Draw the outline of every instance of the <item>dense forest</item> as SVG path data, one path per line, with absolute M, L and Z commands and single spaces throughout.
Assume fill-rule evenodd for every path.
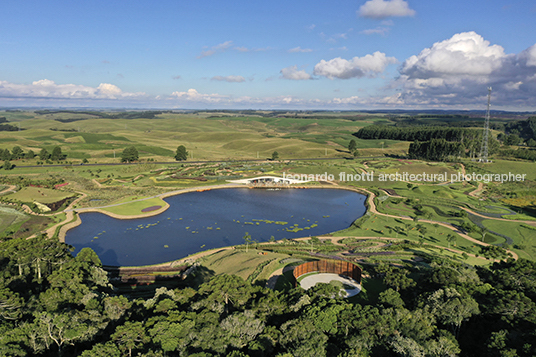
M 394 125 L 372 125 L 362 128 L 353 135 L 362 139 L 382 139 L 408 141 L 413 141 L 409 148 L 408 156 L 412 158 L 436 161 L 447 161 L 466 156 L 473 158 L 479 153 L 482 137 L 482 130 L 459 127 L 425 125 L 419 120 L 410 118 L 399 122 Z M 499 149 L 499 142 L 507 146 L 525 145 L 529 147 L 536 147 L 536 117 L 531 117 L 525 120 L 511 122 L 504 124 L 496 125 L 495 129 L 499 129 L 504 132 L 497 135 L 498 141 L 491 137 L 488 143 L 490 155 L 497 153 Z M 500 156 L 536 161 L 536 151 L 524 149 L 506 149 L 499 152 Z
M 260 284 L 253 285 L 235 276 L 223 275 L 213 276 L 210 271 L 200 268 L 184 282 L 189 286 L 175 289 L 160 288 L 145 298 L 116 295 L 97 256 L 92 250 L 85 248 L 74 258 L 70 255 L 70 246 L 41 237 L 30 240 L 13 239 L 0 243 L 0 355 L 7 356 L 294 356 L 530 356 L 536 355 L 536 264 L 526 260 L 495 263 L 488 268 L 477 268 L 445 260 L 432 260 L 412 269 L 397 268 L 382 264 L 364 267 L 367 274 L 383 281 L 387 288 L 375 299 L 352 304 L 339 296 L 339 288 L 328 284 L 320 284 L 306 292 L 299 287 L 283 292 L 270 290 Z
M 407 141 L 428 141 L 432 139 L 444 139 L 448 141 L 454 141 L 464 143 L 464 141 L 473 140 L 481 136 L 481 131 L 475 129 L 429 126 L 405 126 L 371 125 L 362 128 L 356 133 L 354 135 L 359 138 L 364 139 L 383 139 Z
M 531 139 L 536 140 L 536 117 L 531 117 L 526 120 L 512 122 L 505 125 L 505 134 L 516 135 L 525 141 Z
M 532 149 L 519 149 L 515 150 L 501 150 L 500 154 L 506 157 L 512 157 L 521 159 L 528 160 L 536 161 L 536 150 Z
M 410 144 L 408 152 L 408 157 L 422 159 L 433 161 L 445 161 L 459 158 L 465 156 L 465 148 L 463 144 L 458 142 L 450 142 L 444 139 L 433 139 L 429 141 L 423 142 L 416 141 Z

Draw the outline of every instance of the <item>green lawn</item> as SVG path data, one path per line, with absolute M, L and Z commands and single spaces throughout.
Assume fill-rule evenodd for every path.
M 15 193 L 10 194 L 5 197 L 23 202 L 35 202 L 35 201 L 46 204 L 47 203 L 53 203 L 61 200 L 65 198 L 73 196 L 73 193 L 60 190 L 56 190 L 44 188 L 36 187 L 24 187 L 19 191 Z
M 25 221 L 29 218 L 27 215 L 12 208 L 8 206 L 4 206 L 0 205 L 0 235 L 11 227 L 13 230 L 15 226 L 19 226 Z
M 417 242 L 423 236 L 423 242 L 444 247 L 449 247 L 449 243 L 446 238 L 449 234 L 453 234 L 457 237 L 455 242 L 450 244 L 451 247 L 468 253 L 478 253 L 479 249 L 476 244 L 466 240 L 461 237 L 448 228 L 441 226 L 435 227 L 432 223 L 415 222 L 408 220 L 404 220 L 372 214 L 362 223 L 360 227 L 351 226 L 350 228 L 334 233 L 333 236 L 340 237 L 348 236 L 361 237 L 389 237 L 402 239 L 406 239 Z M 416 225 L 419 224 L 426 229 L 424 234 L 416 229 Z M 397 226 L 400 232 L 397 236 L 396 232 Z
M 522 257 L 527 259 L 534 260 L 536 259 L 536 243 L 535 239 L 536 235 L 536 228 L 521 223 L 492 220 L 483 220 L 483 225 L 490 230 L 510 237 L 514 241 L 513 250 Z
M 103 211 L 125 216 L 145 214 L 151 214 L 151 212 L 145 213 L 141 211 L 145 208 L 155 206 L 165 206 L 166 203 L 160 198 L 151 198 L 145 200 L 130 202 L 123 203 L 117 206 L 102 208 Z M 125 200 L 133 200 L 131 198 Z
M 487 265 L 491 263 L 491 261 L 484 259 L 476 257 L 468 256 L 468 259 L 463 259 L 462 255 L 444 249 L 431 246 L 425 245 L 421 247 L 416 247 L 412 248 L 412 250 L 425 253 L 434 256 L 444 256 L 455 259 L 461 262 L 472 265 Z M 451 248 L 457 248 L 456 246 Z
M 201 265 L 213 271 L 217 274 L 230 274 L 237 275 L 246 280 L 255 270 L 259 264 L 273 260 L 278 261 L 289 256 L 283 254 L 268 252 L 263 252 L 267 254 L 259 254 L 260 251 L 250 248 L 247 253 L 244 249 L 233 250 L 235 249 L 221 250 L 200 259 Z M 258 278 L 261 278 L 260 274 Z M 265 275 L 263 278 L 267 278 Z

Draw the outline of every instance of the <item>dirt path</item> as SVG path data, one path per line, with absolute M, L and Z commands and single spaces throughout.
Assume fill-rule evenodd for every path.
M 70 222 L 74 217 L 74 212 L 72 208 L 83 199 L 88 195 L 82 192 L 76 192 L 82 195 L 74 200 L 64 211 L 53 214 L 47 216 L 53 216 L 60 214 L 64 212 L 66 213 L 66 219 L 63 221 L 56 224 L 40 233 L 45 233 L 49 238 L 53 237 L 56 230 L 61 225 L 60 234 L 65 225 L 65 223 Z M 35 234 L 27 238 L 33 238 L 36 236 Z M 60 241 L 64 242 L 64 235 L 62 240 L 60 237 Z M 37 215 L 39 214 L 33 213 Z M 44 215 L 42 216 L 46 216 L 48 215 Z
M 530 225 L 536 227 L 536 221 L 518 220 L 514 220 L 502 218 L 491 217 L 483 215 L 464 207 L 459 207 L 462 209 L 466 211 L 467 212 L 485 219 L 502 221 L 516 223 L 522 223 Z
M 102 188 L 104 186 L 95 179 L 92 179 L 92 182 L 97 185 L 98 188 Z
M 384 237 L 362 237 L 344 236 L 339 237 L 317 237 L 320 239 L 327 239 L 329 238 L 338 240 L 346 238 L 353 238 L 363 240 L 375 239 L 379 240 L 394 241 L 400 240 L 400 238 Z M 452 248 L 445 247 L 428 243 L 425 243 L 426 246 L 432 247 L 438 249 L 442 249 L 447 250 L 454 253 L 463 254 L 464 251 L 459 250 Z M 488 260 L 481 256 L 477 256 L 474 254 L 465 252 L 468 256 L 470 256 L 484 260 Z M 376 246 L 366 246 L 367 249 L 382 246 L 380 244 Z M 515 258 L 517 260 L 517 254 Z M 499 261 L 498 259 L 494 261 Z M 482 243 L 479 240 L 478 242 Z
M 469 196 L 477 198 L 479 194 L 480 194 L 483 189 L 483 183 L 479 181 L 478 188 L 473 191 L 468 193 Z
M 460 163 L 461 169 L 461 171 L 464 177 L 466 174 L 466 170 L 464 164 Z
M 0 190 L 0 195 L 13 191 L 15 191 L 15 190 L 17 186 L 13 185 L 12 185 L 10 186 L 9 186 L 5 189 L 1 191 Z

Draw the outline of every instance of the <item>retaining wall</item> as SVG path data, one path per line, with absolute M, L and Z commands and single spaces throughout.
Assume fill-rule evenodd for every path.
M 296 280 L 302 275 L 313 272 L 328 273 L 332 273 L 349 277 L 353 279 L 360 284 L 362 271 L 360 267 L 352 263 L 344 261 L 328 260 L 321 260 L 319 261 L 315 261 L 307 262 L 296 267 L 293 271 L 293 275 Z

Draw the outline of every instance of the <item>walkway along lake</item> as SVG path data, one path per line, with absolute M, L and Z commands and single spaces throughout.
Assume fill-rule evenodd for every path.
M 276 240 L 321 235 L 347 228 L 366 212 L 365 202 L 366 196 L 353 191 L 337 189 L 284 189 L 275 191 L 262 189 L 232 188 L 197 192 L 189 192 L 166 198 L 170 206 L 166 211 L 158 215 L 144 218 L 119 220 L 100 213 L 80 213 L 82 224 L 68 231 L 64 240 L 75 247 L 75 256 L 83 247 L 90 247 L 98 254 L 104 265 L 127 266 L 135 266 L 157 264 L 179 259 L 200 251 L 244 243 L 244 236 L 247 231 L 253 241 L 266 242 L 273 236 Z

